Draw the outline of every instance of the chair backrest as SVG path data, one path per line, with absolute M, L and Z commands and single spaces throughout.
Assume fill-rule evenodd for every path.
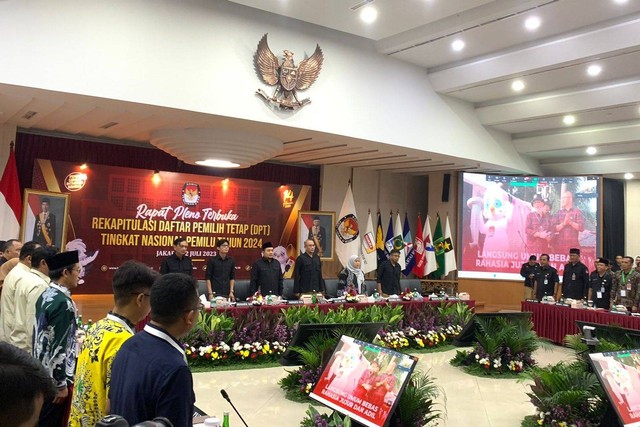
M 249 280 L 235 280 L 234 289 L 234 295 L 237 301 L 244 301 L 251 295 L 250 282 Z
M 377 291 L 377 282 L 373 280 L 365 280 L 366 295 L 369 296 L 373 295 L 373 293 Z
M 422 285 L 420 279 L 403 279 L 400 283 L 401 289 L 404 293 L 404 290 L 408 287 L 411 291 L 421 293 L 423 292 Z
M 205 297 L 208 297 L 208 292 L 206 284 L 206 280 L 197 280 L 198 288 L 198 296 L 203 295 L 205 295 Z
M 329 298 L 336 298 L 337 296 L 338 283 L 338 279 L 325 279 L 325 295 Z
M 283 293 L 282 298 L 287 300 L 291 300 L 295 299 L 294 290 L 294 280 L 292 279 L 284 279 L 283 284 Z

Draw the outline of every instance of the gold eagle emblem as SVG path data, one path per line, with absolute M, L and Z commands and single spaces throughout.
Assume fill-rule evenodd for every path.
M 260 40 L 255 56 L 255 65 L 257 73 L 266 84 L 277 87 L 271 97 L 261 89 L 257 89 L 257 94 L 261 95 L 266 101 L 283 109 L 296 109 L 312 102 L 309 98 L 299 100 L 296 92 L 308 89 L 318 78 L 323 62 L 323 52 L 318 44 L 311 57 L 305 58 L 296 68 L 293 57 L 294 53 L 288 50 L 283 51 L 284 55 L 281 64 L 276 56 L 270 49 L 267 42 L 267 33 Z

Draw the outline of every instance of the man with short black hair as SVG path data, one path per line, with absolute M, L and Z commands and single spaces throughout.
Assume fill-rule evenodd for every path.
M 112 281 L 115 306 L 106 318 L 101 319 L 88 331 L 78 358 L 69 422 L 69 427 L 93 427 L 102 418 L 109 413 L 108 396 L 111 378 L 112 362 L 123 344 L 135 334 L 135 325 L 147 316 L 150 310 L 150 292 L 158 274 L 145 265 L 135 261 L 126 261 L 115 271 Z
M 13 258 L 18 258 L 20 254 L 21 249 L 23 245 L 19 240 L 15 239 L 8 239 L 4 244 L 2 248 L 2 256 L 0 256 L 0 266 L 9 260 Z
M 589 280 L 589 273 L 588 269 L 580 260 L 580 249 L 576 248 L 571 248 L 569 251 L 569 262 L 564 267 L 562 283 L 560 289 L 561 296 L 564 298 L 570 298 L 576 300 L 587 299 Z
M 58 253 L 57 248 L 52 246 L 40 246 L 35 250 L 30 258 L 31 263 L 31 267 L 28 273 L 21 278 L 16 287 L 14 299 L 14 324 L 8 335 L 8 341 L 14 345 L 30 353 L 32 352 L 32 346 L 34 325 L 36 313 L 36 303 L 41 294 L 47 289 L 50 282 L 49 273 L 49 269 L 46 263 L 46 258 L 52 257 Z
M 198 297 L 196 280 L 189 276 L 182 274 L 169 273 L 160 277 L 151 288 L 151 320 L 142 331 L 138 333 L 124 343 L 113 360 L 111 383 L 108 396 L 110 401 L 110 413 L 120 415 L 132 425 L 158 417 L 166 417 L 176 426 L 191 426 L 195 400 L 192 375 L 187 363 L 183 347 L 178 340 L 188 334 L 196 323 L 202 306 Z
M 314 254 L 319 256 L 323 256 L 325 248 L 326 235 L 326 231 L 324 227 L 320 225 L 320 217 L 316 215 L 312 219 L 312 225 L 309 229 L 307 239 L 314 241 Z
M 79 262 L 78 251 L 68 251 L 44 259 L 49 269 L 50 285 L 38 299 L 36 305 L 36 317 L 33 340 L 33 356 L 40 360 L 51 376 L 58 391 L 53 400 L 45 401 L 40 417 L 39 426 L 46 426 L 59 427 L 68 407 L 69 389 L 73 384 L 77 353 L 76 348 L 77 311 L 70 292 L 78 286 L 81 268 Z
M 279 261 L 273 258 L 274 248 L 272 242 L 265 242 L 262 246 L 262 257 L 253 264 L 251 271 L 251 279 L 250 284 L 251 292 L 255 294 L 259 289 L 262 295 L 274 295 L 281 296 L 283 291 L 283 277 Z
M 33 239 L 45 246 L 49 246 L 56 245 L 57 229 L 56 216 L 50 212 L 50 199 L 45 197 L 41 199 L 41 212 L 36 215 L 35 220 L 33 234 Z
M 222 296 L 234 301 L 235 269 L 235 264 L 233 259 L 228 255 L 229 249 L 229 241 L 226 239 L 221 239 L 217 241 L 217 254 L 208 261 L 205 275 L 208 292 L 208 298 L 210 299 L 215 296 Z
M 295 262 L 294 271 L 294 293 L 298 294 L 314 292 L 324 292 L 325 288 L 325 283 L 322 274 L 322 263 L 316 251 L 316 244 L 314 240 L 308 239 L 304 243 L 305 252 L 298 256 Z
M 165 259 L 162 263 L 160 269 L 160 274 L 175 273 L 182 273 L 191 276 L 193 275 L 193 264 L 191 258 L 186 255 L 188 251 L 188 245 L 187 240 L 183 237 L 179 237 L 174 240 L 173 247 L 174 253 Z
M 536 255 L 531 255 L 527 263 L 522 264 L 520 271 L 520 275 L 524 278 L 524 298 L 529 299 L 533 298 L 533 290 L 535 283 L 535 277 L 537 276 L 540 265 L 536 261 Z
M 43 401 L 52 399 L 56 391 L 49 375 L 40 362 L 27 353 L 7 343 L 0 342 L 0 403 L 0 426 L 7 427 L 24 427 L 37 425 Z
M 399 250 L 393 249 L 390 253 L 389 258 L 380 264 L 377 273 L 377 288 L 379 295 L 399 295 L 402 291 L 400 284 L 400 280 L 401 268 L 398 262 L 400 254 Z
M 7 275 L 4 280 L 2 292 L 2 298 L 0 298 L 0 340 L 11 343 L 11 336 L 16 326 L 16 324 L 24 319 L 16 319 L 16 295 L 19 284 L 23 277 L 30 275 L 31 262 L 32 256 L 35 250 L 40 247 L 40 244 L 34 241 L 30 241 L 21 246 L 18 263 L 11 270 Z
M 588 299 L 593 301 L 595 307 L 609 310 L 610 306 L 611 293 L 613 278 L 612 272 L 608 271 L 609 263 L 608 259 L 600 257 L 596 259 L 595 266 L 597 271 L 593 271 L 589 276 L 590 284 Z
M 559 277 L 556 269 L 549 264 L 549 254 L 540 254 L 540 267 L 537 273 L 533 290 L 536 299 L 540 301 L 541 300 L 548 296 L 553 297 L 559 293 Z

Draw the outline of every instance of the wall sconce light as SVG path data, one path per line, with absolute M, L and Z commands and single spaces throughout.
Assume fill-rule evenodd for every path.
M 161 181 L 160 173 L 159 170 L 155 170 L 153 175 L 152 178 L 152 182 L 156 185 L 158 185 Z

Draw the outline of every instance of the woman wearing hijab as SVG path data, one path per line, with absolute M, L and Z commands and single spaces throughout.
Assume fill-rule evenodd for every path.
M 351 285 L 360 294 L 364 293 L 364 280 L 365 282 L 364 274 L 361 269 L 361 259 L 356 255 L 352 255 L 349 259 L 345 268 L 338 274 L 338 292 L 340 295 L 344 294 L 345 289 Z

